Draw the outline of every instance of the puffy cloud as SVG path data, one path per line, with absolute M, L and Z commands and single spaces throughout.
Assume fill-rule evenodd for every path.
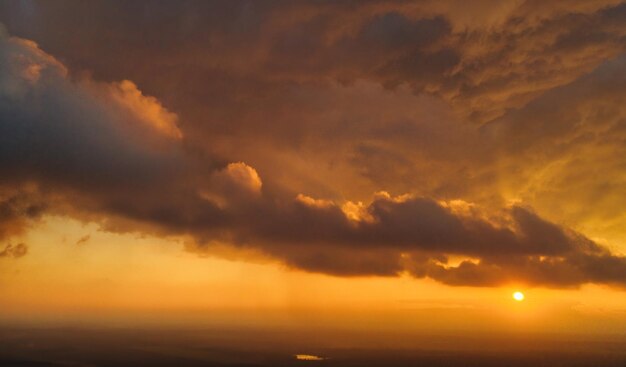
M 235 163 L 230 163 L 222 170 L 216 173 L 214 176 L 215 183 L 220 186 L 221 189 L 226 190 L 230 188 L 255 194 L 259 194 L 262 186 L 261 180 L 255 169 L 242 162 Z
M 245 205 L 257 199 L 261 194 L 262 182 L 256 170 L 242 162 L 230 163 L 224 168 L 214 173 L 211 177 L 208 190 L 201 191 L 200 195 L 204 198 L 223 208 L 236 205 Z
M 119 86 L 94 82 L 88 79 L 73 81 L 59 62 L 39 49 L 35 43 L 12 37 L 2 36 L 0 40 L 0 163 L 0 186 L 23 186 L 33 182 L 43 197 L 46 191 L 53 190 L 62 195 L 72 195 L 78 200 L 86 199 L 85 205 L 102 205 L 115 208 L 116 202 L 126 202 L 139 190 L 146 192 L 152 187 L 166 184 L 167 179 L 173 180 L 187 162 L 182 159 L 182 146 L 171 144 L 169 137 L 146 121 L 159 125 L 163 116 L 171 118 L 172 114 L 164 110 L 155 100 L 145 97 L 130 84 L 126 83 L 127 95 L 117 91 Z M 34 66 L 38 71 L 38 78 L 33 78 L 30 71 Z M 98 194 L 107 199 L 107 203 L 97 200 Z M 123 95 L 130 101 L 121 103 Z
M 134 83 L 127 80 L 117 83 L 113 83 L 110 88 L 110 95 L 115 102 L 122 106 L 126 106 L 133 117 L 153 128 L 157 131 L 165 135 L 178 139 L 182 138 L 182 133 L 177 126 L 178 117 L 164 108 L 156 98 L 148 96 L 144 96 Z
M 353 219 L 333 202 L 299 195 L 290 206 L 265 207 L 261 215 L 249 221 L 234 223 L 240 245 L 255 244 L 268 253 L 283 260 L 289 265 L 311 271 L 324 272 L 337 275 L 394 275 L 406 271 L 417 277 L 429 277 L 450 285 L 495 286 L 512 282 L 555 287 L 570 287 L 589 282 L 605 283 L 623 286 L 626 259 L 616 255 L 580 234 L 546 221 L 527 209 L 515 206 L 496 216 L 479 215 L 475 208 L 471 211 L 459 211 L 449 205 L 422 198 L 379 195 L 366 207 L 367 219 Z M 447 262 L 450 255 L 473 258 L 456 265 Z M 255 213 L 259 215 L 259 208 L 254 208 Z

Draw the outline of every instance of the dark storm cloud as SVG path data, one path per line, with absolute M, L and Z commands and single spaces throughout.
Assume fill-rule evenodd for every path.
M 626 14 L 626 5 L 615 1 L 599 2 L 594 5 L 574 2 L 540 2 L 526 1 L 517 7 L 497 25 L 489 28 L 469 27 L 456 34 L 455 46 L 461 49 L 461 61 L 455 71 L 440 85 L 435 87 L 438 92 L 450 99 L 453 105 L 475 121 L 484 122 L 504 114 L 508 109 L 521 107 L 543 92 L 572 81 L 588 72 L 608 59 L 623 53 L 626 48 L 626 28 L 621 20 Z
M 326 80 L 353 81 L 357 79 L 375 79 L 390 85 L 409 80 L 420 86 L 431 81 L 437 82 L 459 60 L 455 51 L 440 44 L 450 33 L 449 23 L 443 16 L 403 14 L 403 7 L 394 10 L 393 2 L 321 2 L 211 2 L 199 1 L 135 3 L 120 2 L 112 6 L 110 2 L 79 3 L 70 1 L 53 5 L 45 2 L 32 2 L 28 8 L 19 3 L 3 2 L 1 14 L 11 14 L 3 20 L 12 33 L 38 41 L 44 49 L 60 57 L 73 69 L 86 68 L 98 78 L 113 80 L 128 78 L 143 86 L 150 95 L 159 92 L 159 98 L 185 114 L 185 120 L 208 119 L 219 121 L 234 115 L 239 119 L 256 108 L 257 90 L 261 87 L 269 92 L 262 102 L 292 83 L 315 82 Z M 240 103 L 242 96 L 253 99 L 244 105 Z M 55 28 L 56 36 L 50 37 L 49 28 Z M 95 49 L 92 42 L 97 39 L 99 46 Z M 125 54 L 123 62 L 115 55 Z M 213 130 L 210 126 L 196 126 Z
M 363 212 L 363 219 L 355 221 L 349 219 L 341 208 L 328 202 L 300 201 L 282 211 L 271 214 L 264 213 L 261 219 L 243 224 L 237 232 L 249 235 L 241 243 L 262 243 L 265 250 L 295 267 L 341 275 L 392 275 L 406 270 L 418 277 L 427 276 L 450 285 L 495 286 L 514 281 L 547 286 L 568 287 L 590 282 L 617 284 L 623 285 L 626 259 L 615 255 L 581 235 L 544 220 L 528 209 L 513 207 L 500 215 L 499 220 L 508 224 L 496 224 L 475 213 L 462 213 L 426 198 L 393 198 L 382 196 L 373 201 Z M 456 266 L 448 264 L 448 255 L 468 256 L 479 261 L 467 260 Z
M 15 180 L 20 179 L 22 175 L 37 172 L 48 179 L 70 180 L 79 184 L 109 186 L 127 179 L 122 185 L 130 185 L 134 182 L 144 185 L 151 180 L 157 180 L 156 172 L 167 171 L 172 165 L 176 153 L 158 149 L 159 142 L 152 138 L 156 149 L 148 150 L 139 147 L 130 134 L 145 134 L 150 141 L 150 130 L 143 128 L 140 117 L 132 115 L 132 107 L 125 111 L 123 106 L 108 105 L 117 97 L 118 90 L 113 90 L 108 100 L 101 100 L 99 93 L 109 93 L 98 85 L 74 84 L 67 79 L 65 69 L 56 61 L 25 41 L 3 37 L 0 58 L 0 67 L 2 71 L 0 78 L 0 108 L 3 122 L 0 128 L 0 159 L 3 179 Z M 137 101 L 141 102 L 141 95 Z
M 359 20 L 353 31 L 335 35 L 339 20 L 336 13 L 324 12 L 320 15 L 301 23 L 295 24 L 283 30 L 270 40 L 270 54 L 262 60 L 262 65 L 275 75 L 298 80 L 307 80 L 312 78 L 329 77 L 345 82 L 363 78 L 383 78 L 386 84 L 391 85 L 406 81 L 406 76 L 416 80 L 437 79 L 459 61 L 453 49 L 443 50 L 436 44 L 450 34 L 450 26 L 444 18 L 438 17 L 413 19 L 403 14 L 396 12 L 376 14 Z
M 265 88 L 280 88 L 283 83 L 319 82 L 329 79 L 347 82 L 360 79 L 371 80 L 390 86 L 406 83 L 417 92 L 429 92 L 443 97 L 465 114 L 479 121 L 487 121 L 504 113 L 508 108 L 521 106 L 542 92 L 576 78 L 605 60 L 624 51 L 626 31 L 623 21 L 626 5 L 608 0 L 586 4 L 575 1 L 541 3 L 535 2 L 486 2 L 469 7 L 454 1 L 293 2 L 215 1 L 91 2 L 57 1 L 1 2 L 0 19 L 17 35 L 38 40 L 45 49 L 62 58 L 73 68 L 87 69 L 106 80 L 129 78 L 190 116 L 215 114 L 224 101 L 208 102 L 206 109 L 187 100 L 219 93 L 210 86 L 217 75 L 246 79 L 234 95 L 212 96 L 232 101 L 259 83 L 268 83 Z M 176 86 L 176 95 L 168 91 Z M 472 10 L 477 14 L 468 21 Z
M 496 195 L 512 181 L 523 186 L 544 162 L 575 162 L 564 159 L 561 138 L 572 135 L 570 143 L 623 131 L 616 99 L 620 94 L 622 64 L 605 64 L 596 72 L 569 83 L 623 49 L 622 6 L 555 9 L 538 18 L 530 2 L 508 15 L 499 15 L 491 27 L 460 26 L 454 21 L 462 15 L 447 12 L 430 3 L 378 2 L 361 3 L 307 2 L 129 2 L 64 2 L 0 3 L 10 30 L 20 36 L 34 39 L 64 64 L 24 39 L 1 36 L 0 51 L 0 185 L 10 191 L 28 185 L 50 213 L 99 223 L 108 230 L 191 236 L 190 250 L 209 251 L 213 242 L 258 249 L 300 269 L 340 275 L 394 275 L 404 271 L 452 285 L 492 286 L 512 281 L 567 288 L 589 282 L 626 285 L 625 259 L 561 223 L 555 214 L 549 220 L 522 205 L 509 205 L 504 198 L 486 200 L 485 210 L 470 201 Z M 556 179 L 529 186 L 533 196 L 574 186 L 558 181 L 576 172 L 572 168 Z M 501 117 L 479 130 L 448 110 L 434 95 L 480 121 Z M 360 191 L 385 189 L 402 196 L 380 194 L 363 204 L 349 195 L 361 184 Z M 96 80 L 80 74 L 69 74 L 64 65 L 90 71 Z M 594 121 L 608 116 L 613 123 L 603 130 Z M 594 93 L 609 101 L 598 111 Z M 599 182 L 596 175 L 588 175 L 578 182 Z M 572 126 L 590 128 L 571 135 Z M 454 266 L 451 255 L 467 259 Z M 594 32 L 583 32 L 592 24 Z
M 580 253 L 576 252 L 555 258 L 541 258 L 537 257 L 519 258 L 510 257 L 493 259 L 491 258 L 483 259 L 477 262 L 465 261 L 456 266 L 449 266 L 433 261 L 412 264 L 412 273 L 416 276 L 427 276 L 448 285 L 467 286 L 495 286 L 510 283 L 522 283 L 540 285 L 552 287 L 576 287 L 583 283 L 602 283 L 623 287 L 626 274 L 626 258 L 611 255 L 607 253 Z
M 142 218 L 173 218 L 172 206 L 179 210 L 190 202 L 195 202 L 197 187 L 186 187 L 191 173 L 211 172 L 216 162 L 191 160 L 180 142 L 181 136 L 176 124 L 176 116 L 162 107 L 157 100 L 142 94 L 130 81 L 108 84 L 94 82 L 88 79 L 73 81 L 67 76 L 65 68 L 56 60 L 43 52 L 32 42 L 0 35 L 0 184 L 9 191 L 13 187 L 27 187 L 53 210 L 60 212 L 84 211 L 94 213 L 93 219 L 99 219 L 97 213 L 132 215 Z M 167 197 L 158 197 L 166 187 L 174 188 Z M 64 205 L 65 200 L 71 201 L 73 205 Z

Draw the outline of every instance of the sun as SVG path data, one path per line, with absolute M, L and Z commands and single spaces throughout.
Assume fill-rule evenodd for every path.
M 522 292 L 518 291 L 515 291 L 512 296 L 517 301 L 523 301 L 525 298 L 524 294 Z

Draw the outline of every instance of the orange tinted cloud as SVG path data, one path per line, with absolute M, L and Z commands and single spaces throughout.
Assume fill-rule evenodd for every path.
M 3 35 L 1 94 L 8 103 L 0 105 L 4 124 L 0 165 L 3 187 L 14 189 L 33 182 L 46 199 L 48 212 L 98 222 L 107 230 L 190 236 L 196 243 L 188 247 L 205 253 L 213 242 L 253 248 L 297 268 L 340 275 L 396 275 L 403 271 L 455 285 L 495 285 L 513 281 L 566 288 L 590 282 L 624 285 L 626 264 L 620 250 L 623 186 L 623 58 L 614 58 L 624 51 L 624 6 L 611 2 L 591 6 L 575 1 L 568 6 L 511 2 L 477 15 L 491 26 L 466 18 L 456 5 L 377 3 L 359 5 L 294 3 L 280 8 L 267 4 L 198 4 L 190 7 L 156 3 L 148 15 L 131 6 L 126 20 L 118 18 L 105 4 L 76 5 L 76 12 L 56 12 L 44 2 L 34 4 L 42 15 L 41 29 L 74 26 L 83 16 L 94 20 L 63 43 L 28 26 L 31 15 L 5 4 L 8 27 L 31 36 L 74 66 L 92 71 L 97 80 L 125 80 L 119 83 L 101 82 L 68 73 L 68 69 L 30 40 Z M 92 46 L 93 34 L 109 37 L 102 47 Z M 473 258 L 454 264 L 449 257 Z M 485 2 L 476 7 L 488 9 L 494 4 Z M 369 198 L 370 192 L 390 192 Z M 162 14 L 172 14 L 164 23 Z

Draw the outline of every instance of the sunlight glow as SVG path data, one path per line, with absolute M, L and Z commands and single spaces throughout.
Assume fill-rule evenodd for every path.
M 513 298 L 517 301 L 523 301 L 525 298 L 524 294 L 521 292 L 517 291 L 513 293 Z
M 320 361 L 324 360 L 324 358 L 317 356 L 314 355 L 300 354 L 295 355 L 295 356 L 297 360 L 314 361 Z

